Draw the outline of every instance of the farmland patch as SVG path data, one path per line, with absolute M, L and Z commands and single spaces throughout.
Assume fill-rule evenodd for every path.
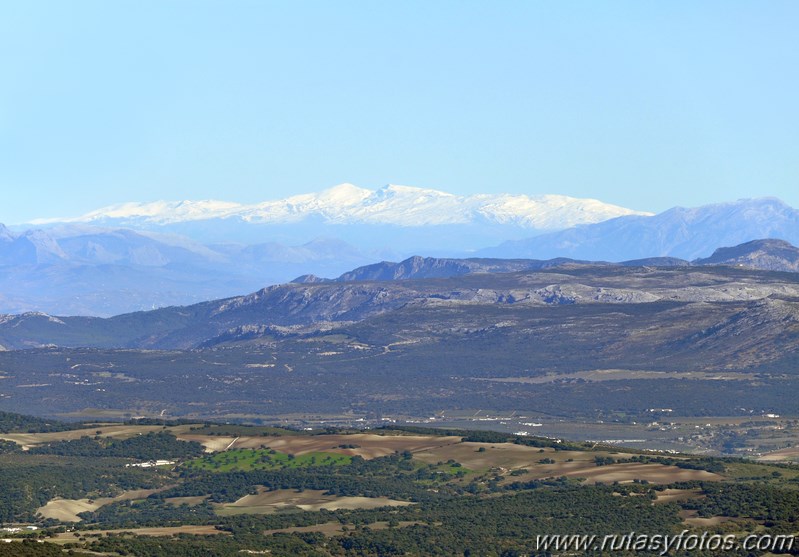
M 327 494 L 321 490 L 275 490 L 271 491 L 261 490 L 257 494 L 247 495 L 232 503 L 220 505 L 216 513 L 222 515 L 245 514 L 270 514 L 291 509 L 309 511 L 348 509 L 371 509 L 389 506 L 408 506 L 414 503 L 404 501 L 394 500 L 387 497 L 341 497 Z

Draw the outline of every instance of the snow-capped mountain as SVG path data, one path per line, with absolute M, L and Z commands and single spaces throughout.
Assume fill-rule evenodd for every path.
M 672 264 L 666 258 L 689 260 L 710 256 L 719 246 L 733 246 L 758 239 L 777 238 L 799 245 L 799 212 L 772 197 L 688 208 L 674 208 L 654 216 L 591 200 L 552 195 L 534 197 L 508 194 L 459 196 L 433 190 L 390 185 L 375 191 L 344 184 L 324 191 L 250 205 L 216 201 L 129 203 L 101 209 L 76 218 L 40 220 L 38 229 L 0 228 L 0 313 L 38 310 L 50 313 L 103 315 L 235 295 L 304 275 L 337 276 L 351 269 L 384 260 L 399 261 L 413 255 L 442 258 L 473 257 L 552 259 L 561 257 L 592 261 L 639 261 L 647 265 Z
M 709 256 L 718 246 L 733 246 L 757 239 L 773 238 L 799 244 L 799 211 L 774 198 L 741 199 L 734 202 L 707 205 L 695 208 L 675 207 L 654 216 L 629 215 L 594 224 L 579 226 L 522 240 L 505 242 L 497 247 L 479 250 L 478 254 L 484 257 L 508 257 L 539 258 L 566 257 L 581 259 L 620 261 L 649 257 L 675 257 L 690 260 Z
M 581 199 L 558 195 L 531 196 L 508 194 L 485 194 L 461 196 L 431 189 L 396 185 L 389 185 L 376 190 L 361 188 L 351 184 L 342 184 L 318 193 L 310 193 L 248 205 L 222 201 L 160 201 L 148 203 L 125 203 L 102 208 L 77 217 L 37 220 L 30 224 L 75 223 L 110 224 L 121 226 L 161 226 L 220 219 L 267 225 L 286 225 L 316 218 L 327 224 L 348 225 L 390 225 L 408 227 L 486 223 L 515 226 L 535 230 L 558 230 L 581 224 L 593 223 L 624 215 L 649 214 L 589 199 Z
M 346 183 L 323 191 L 249 205 L 223 201 L 198 201 L 127 203 L 107 207 L 76 217 L 34 220 L 33 227 L 0 228 L 0 312 L 36 310 L 58 313 L 102 315 L 234 295 L 310 273 L 334 277 L 354 267 L 385 259 L 401 259 L 419 252 L 428 255 L 454 255 L 533 234 L 638 212 L 593 200 L 551 195 L 533 197 L 510 194 L 459 196 L 435 190 L 392 185 L 374 191 Z

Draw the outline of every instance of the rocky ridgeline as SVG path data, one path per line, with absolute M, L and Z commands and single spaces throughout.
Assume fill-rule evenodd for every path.
M 424 311 L 445 308 L 466 308 L 474 315 L 494 311 L 489 308 L 537 308 L 557 306 L 595 306 L 599 312 L 613 312 L 615 307 L 666 304 L 690 304 L 702 308 L 701 304 L 738 303 L 758 312 L 758 303 L 792 314 L 799 296 L 799 275 L 723 267 L 628 267 L 616 265 L 570 264 L 555 268 L 505 273 L 477 273 L 451 277 L 408 280 L 310 283 L 273 286 L 248 295 L 197 304 L 122 315 L 106 319 L 75 317 L 54 318 L 45 314 L 33 313 L 4 317 L 0 322 L 0 345 L 10 348 L 27 348 L 47 345 L 138 348 L 190 348 L 217 343 L 251 340 L 266 336 L 290 336 L 360 322 L 412 308 Z M 773 321 L 776 315 L 769 314 L 766 320 Z

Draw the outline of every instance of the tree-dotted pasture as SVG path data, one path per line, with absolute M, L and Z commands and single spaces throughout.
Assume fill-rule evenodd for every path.
M 296 468 L 334 466 L 341 466 L 351 463 L 352 457 L 335 453 L 319 452 L 312 452 L 299 455 L 279 452 L 273 449 L 266 448 L 262 449 L 233 449 L 204 456 L 190 461 L 184 464 L 187 468 L 207 471 L 218 472 L 261 470 L 279 470 L 287 468 Z

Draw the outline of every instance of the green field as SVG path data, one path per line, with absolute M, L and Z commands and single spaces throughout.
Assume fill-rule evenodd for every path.
M 352 463 L 352 457 L 335 453 L 323 452 L 312 452 L 296 456 L 292 454 L 282 453 L 269 448 L 264 449 L 233 449 L 202 457 L 186 462 L 184 466 L 191 469 L 218 472 L 259 470 L 279 470 L 287 468 L 297 468 L 327 466 L 340 466 Z

